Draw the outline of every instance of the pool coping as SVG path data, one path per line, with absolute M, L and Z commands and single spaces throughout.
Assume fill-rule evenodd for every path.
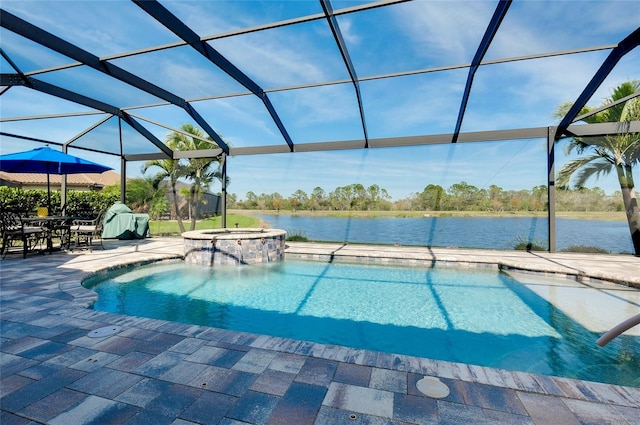
M 450 266 L 461 267 L 496 268 L 506 270 L 512 270 L 573 279 L 580 282 L 612 283 L 640 289 L 640 273 L 633 274 L 633 270 L 624 271 L 602 268 L 601 261 L 615 262 L 622 258 L 626 261 L 635 257 L 629 255 L 562 253 L 555 253 L 532 251 L 479 250 L 454 248 L 436 248 L 405 246 L 383 246 L 354 244 L 306 243 L 289 243 L 286 252 L 288 257 L 318 261 L 353 261 L 362 263 L 418 265 L 424 267 L 445 267 Z M 640 271 L 640 257 L 635 267 Z
M 533 394 L 627 408 L 637 408 L 640 404 L 640 388 L 529 373 L 402 355 L 254 334 L 111 313 L 99 312 L 87 308 L 94 302 L 97 295 L 80 284 L 86 278 L 110 269 L 151 262 L 182 259 L 178 245 L 161 244 L 162 248 L 147 250 L 133 249 L 116 256 L 96 250 L 86 255 L 97 260 L 84 262 L 84 266 L 76 267 L 72 261 L 56 267 L 65 269 L 65 282 L 57 282 L 56 287 L 72 299 L 59 301 L 49 313 L 67 318 L 140 329 L 156 329 L 164 333 L 246 347 L 376 368 L 478 384 Z M 638 283 L 633 278 L 627 279 L 632 273 L 625 274 L 629 267 L 637 266 L 633 257 L 582 254 L 568 255 L 545 253 L 517 253 L 510 252 L 336 244 L 302 243 L 287 243 L 286 257 L 337 261 L 354 260 L 383 263 L 398 260 L 405 264 L 432 264 L 441 266 L 466 264 L 470 267 L 507 267 L 530 272 L 564 275 L 578 279 L 593 279 L 636 287 Z M 575 265 L 585 261 L 587 266 L 600 261 L 617 263 L 618 270 L 614 272 Z M 128 244 L 116 244 L 115 250 Z

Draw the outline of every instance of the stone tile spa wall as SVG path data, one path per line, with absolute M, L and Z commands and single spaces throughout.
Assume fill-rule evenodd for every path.
M 266 230 L 262 232 L 257 231 L 245 232 L 223 232 L 201 231 L 187 232 L 183 234 L 185 253 L 185 262 L 189 264 L 213 266 L 235 265 L 282 261 L 284 257 L 286 232 L 281 230 L 273 229 Z

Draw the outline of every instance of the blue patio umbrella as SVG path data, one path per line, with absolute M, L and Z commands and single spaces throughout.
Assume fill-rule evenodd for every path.
M 11 173 L 41 173 L 47 175 L 48 209 L 51 210 L 50 189 L 50 174 L 62 175 L 67 174 L 92 173 L 100 173 L 113 169 L 110 167 L 105 166 L 46 147 L 41 147 L 33 150 L 3 155 L 0 155 L 0 171 Z

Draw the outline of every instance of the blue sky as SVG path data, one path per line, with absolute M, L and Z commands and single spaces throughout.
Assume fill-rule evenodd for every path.
M 527 189 L 546 183 L 545 140 L 534 140 L 308 153 L 229 157 L 230 192 L 243 198 L 248 191 L 289 195 L 299 188 L 309 193 L 318 185 L 327 191 L 352 183 L 377 184 L 397 200 L 422 190 L 428 183 L 448 187 L 463 180 L 482 189 L 494 184 L 506 190 Z M 338 84 L 325 87 L 270 91 L 293 86 L 346 79 L 348 74 L 325 19 L 212 40 L 211 45 L 265 90 L 295 144 L 363 139 L 353 84 Z M 470 63 L 497 1 L 416 1 L 339 16 L 337 20 L 359 78 Z M 476 74 L 462 128 L 462 132 L 556 125 L 553 112 L 560 103 L 575 100 L 610 51 L 609 50 L 482 66 Z M 615 44 L 640 25 L 640 9 L 635 1 L 526 1 L 514 1 L 484 59 L 493 60 Z M 100 57 L 176 42 L 178 38 L 134 4 L 126 1 L 4 1 L 2 8 Z M 467 68 L 360 82 L 360 88 L 369 138 L 379 138 L 452 133 L 468 72 Z M 188 100 L 246 92 L 244 88 L 190 48 L 183 46 L 147 54 L 116 59 L 111 62 Z M 202 37 L 323 12 L 318 1 L 164 1 L 160 2 Z M 232 147 L 284 145 L 283 138 L 258 97 L 247 95 L 195 101 L 191 104 Z M 120 107 L 156 104 L 159 99 L 121 82 L 114 82 L 96 71 L 77 67 L 33 76 Z M 13 87 L 0 97 L 0 110 L 2 118 L 90 111 L 85 107 L 19 87 Z M 2 131 L 64 143 L 104 118 L 105 114 L 1 123 Z M 74 61 L 3 29 L 0 34 L 3 49 L 25 73 Z M 597 107 L 621 81 L 640 78 L 640 54 L 637 49 L 623 59 L 588 103 Z M 119 148 L 117 121 L 113 118 L 75 143 L 116 152 Z M 163 106 L 135 109 L 130 112 L 175 128 L 194 121 L 181 108 Z M 155 151 L 140 135 L 124 127 L 123 143 L 126 153 L 146 153 Z M 1 136 L 2 154 L 24 150 L 39 145 Z M 75 150 L 70 152 L 120 169 L 118 157 Z M 589 183 L 611 193 L 618 189 L 614 176 Z M 168 130 L 141 120 L 158 139 L 164 140 Z M 140 176 L 141 163 L 128 163 L 127 175 Z M 363 3 L 333 1 L 334 10 Z M 1 59 L 2 72 L 13 72 L 9 64 Z M 557 169 L 566 161 L 558 148 Z M 220 191 L 219 183 L 210 190 Z

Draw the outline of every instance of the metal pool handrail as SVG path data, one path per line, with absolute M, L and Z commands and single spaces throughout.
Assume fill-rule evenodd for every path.
M 622 322 L 601 336 L 596 342 L 599 346 L 603 347 L 607 344 L 612 340 L 624 332 L 633 327 L 640 324 L 640 313 Z

